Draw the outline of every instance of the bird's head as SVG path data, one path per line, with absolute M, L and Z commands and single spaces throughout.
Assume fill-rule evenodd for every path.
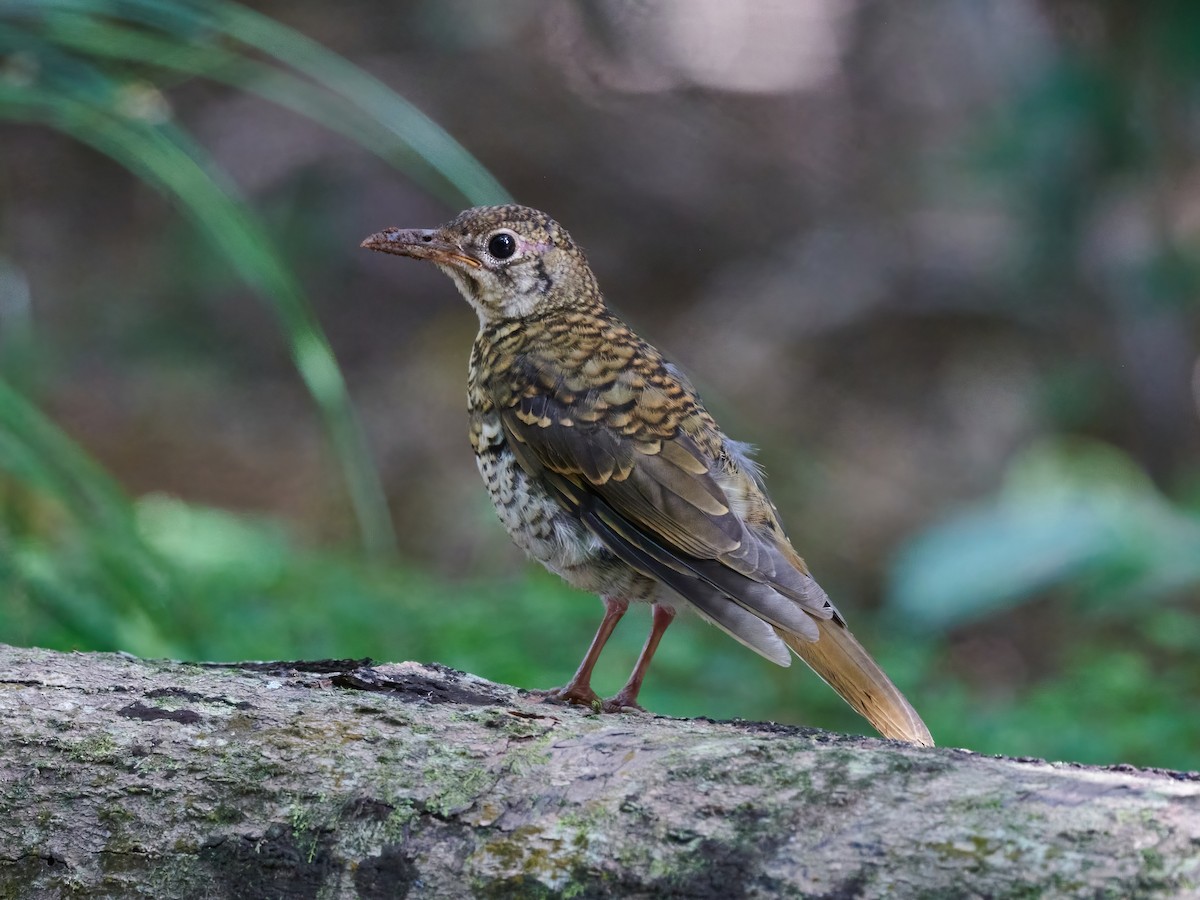
M 368 237 L 362 244 L 364 248 L 431 261 L 452 279 L 485 324 L 496 320 L 524 318 L 558 308 L 595 306 L 601 302 L 595 279 L 582 253 L 562 226 L 545 214 L 521 205 L 470 208 L 443 226 L 433 229 L 409 229 L 389 228 Z

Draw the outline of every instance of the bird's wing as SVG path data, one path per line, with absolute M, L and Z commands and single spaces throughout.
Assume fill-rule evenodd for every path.
M 810 642 L 818 639 L 817 621 L 834 617 L 834 608 L 782 536 L 742 518 L 748 508 L 770 507 L 754 480 L 725 454 L 723 439 L 689 387 L 659 359 L 641 352 L 612 371 L 592 365 L 589 373 L 544 353 L 523 355 L 508 371 L 507 386 L 495 399 L 509 443 L 520 464 L 580 518 L 615 555 L 679 593 L 709 619 L 768 658 L 786 666 L 791 659 L 775 628 Z

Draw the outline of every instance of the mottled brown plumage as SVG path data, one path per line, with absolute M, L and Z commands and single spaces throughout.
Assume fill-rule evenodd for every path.
M 610 710 L 633 706 L 649 661 L 677 609 L 688 607 L 750 648 L 783 666 L 794 651 L 885 736 L 931 746 L 932 740 L 917 714 L 855 639 L 787 539 L 745 446 L 727 438 L 704 408 L 687 378 L 608 310 L 585 258 L 566 232 L 546 214 L 521 206 L 471 208 L 438 230 L 386 230 L 364 240 L 364 247 L 432 261 L 453 280 L 480 317 L 480 330 L 471 353 L 468 392 L 471 444 L 501 521 L 520 548 L 573 585 L 603 597 L 606 615 L 574 679 L 551 696 L 588 705 L 602 703 L 590 687 L 591 672 L 606 640 L 632 600 L 653 603 L 653 628 L 628 684 L 602 707 Z

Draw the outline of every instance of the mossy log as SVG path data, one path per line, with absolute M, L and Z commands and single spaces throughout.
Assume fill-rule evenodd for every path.
M 1183 897 L 1200 894 L 1200 775 L 998 758 L 756 723 L 669 719 L 646 714 L 601 715 L 537 701 L 509 688 L 440 667 L 409 663 L 371 668 L 366 661 L 215 666 L 0 647 L 0 897 L 306 898 L 479 897 Z

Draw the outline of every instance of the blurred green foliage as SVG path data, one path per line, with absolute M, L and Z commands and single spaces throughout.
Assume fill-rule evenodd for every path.
M 5 0 L 0 3 L 0 118 L 50 126 L 109 155 L 173 199 L 230 265 L 272 308 L 301 377 L 321 409 L 373 557 L 303 546 L 279 523 L 151 495 L 132 499 L 36 408 L 35 336 L 20 313 L 25 293 L 18 272 L 0 269 L 5 329 L 0 336 L 0 635 L 4 642 L 204 659 L 358 656 L 434 660 L 526 687 L 561 685 L 573 670 L 599 618 L 600 605 L 536 568 L 514 582 L 435 579 L 415 565 L 381 559 L 391 542 L 385 504 L 338 369 L 290 261 L 203 148 L 166 113 L 161 90 L 180 80 L 202 77 L 266 97 L 358 142 L 452 205 L 504 199 L 497 182 L 443 131 L 379 82 L 301 35 L 235 3 L 175 0 Z M 918 534 L 895 557 L 882 617 L 850 616 L 856 631 L 920 709 L 939 743 L 982 751 L 1103 763 L 1126 762 L 1191 769 L 1200 766 L 1200 614 L 1200 519 L 1177 468 L 1156 480 L 1104 426 L 1123 393 L 1116 373 L 1081 354 L 1066 353 L 1042 383 L 1048 437 L 1017 454 L 997 495 Z M 1028 239 L 1012 269 L 1022 303 L 991 314 L 1075 325 L 1079 310 L 1059 297 L 1084 297 L 1109 312 L 1114 333 L 1148 318 L 1177 316 L 1196 301 L 1195 249 L 1164 237 L 1140 257 L 1117 261 L 1109 295 L 1065 290 L 1062 259 L 1076 257 L 1096 182 L 1159 165 L 1128 77 L 1100 58 L 1065 54 L 1053 67 L 1029 77 L 1026 93 L 983 130 L 980 170 L 1010 190 Z M 860 732 L 866 726 L 813 676 L 772 666 L 695 620 L 681 617 L 660 649 L 643 697 L 647 707 L 667 714 L 776 719 Z M 1161 61 L 1144 78 L 1195 78 L 1200 66 L 1193 4 L 1154 4 L 1143 31 L 1129 32 Z M 620 686 L 641 644 L 649 617 L 635 609 L 604 655 L 596 687 L 606 693 Z M 971 648 L 999 646 L 1014 619 L 1041 640 L 1036 666 L 1006 671 L 1004 652 L 973 653 Z M 992 669 L 960 665 L 962 655 L 994 657 Z
M 1135 619 L 1182 594 L 1200 589 L 1200 516 L 1176 508 L 1159 493 L 1143 470 L 1114 447 L 1073 439 L 1032 446 L 1015 459 L 999 495 L 981 508 L 948 518 L 910 542 L 894 565 L 890 608 L 917 627 L 942 631 L 1031 600 L 1049 589 L 1071 587 L 1080 597 L 1084 619 L 1103 613 Z
M 144 0 L 8 0 L 0 9 L 0 53 L 6 60 L 0 83 L 0 117 L 48 125 L 114 158 L 148 183 L 173 197 L 242 279 L 270 304 L 288 341 L 296 367 L 321 412 L 344 474 L 367 549 L 386 555 L 394 539 L 379 480 L 352 409 L 339 368 L 300 283 L 262 224 L 204 152 L 167 114 L 158 84 L 183 73 L 207 76 L 259 94 L 336 129 L 419 178 L 431 189 L 470 203 L 504 200 L 505 192 L 478 163 L 438 127 L 375 79 L 291 29 L 235 3 Z

